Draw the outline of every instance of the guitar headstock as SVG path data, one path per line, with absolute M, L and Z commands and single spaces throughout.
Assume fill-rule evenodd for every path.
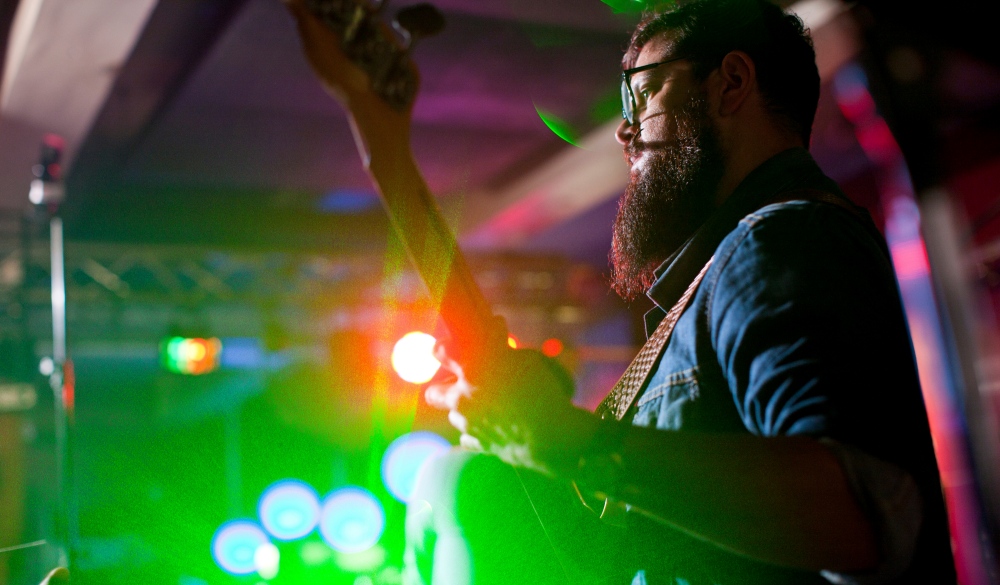
M 415 40 L 438 33 L 444 25 L 443 15 L 427 3 L 404 8 L 397 16 L 391 30 L 382 19 L 387 0 L 374 5 L 367 0 L 303 0 L 305 7 L 335 33 L 340 42 L 344 55 L 368 77 L 372 91 L 394 110 L 401 112 L 406 111 L 413 103 L 418 87 L 418 76 L 409 54 Z
M 465 262 L 448 225 L 442 217 L 410 151 L 410 115 L 419 80 L 416 68 L 410 59 L 410 51 L 417 40 L 438 33 L 444 27 L 444 18 L 434 7 L 425 4 L 406 7 L 398 13 L 391 27 L 382 20 L 386 0 L 374 5 L 367 0 L 283 0 L 296 20 L 306 57 L 326 88 L 345 108 L 361 159 L 381 196 L 390 220 L 426 285 L 458 347 L 464 348 L 468 363 L 478 364 L 483 361 L 482 350 L 493 337 L 492 314 Z

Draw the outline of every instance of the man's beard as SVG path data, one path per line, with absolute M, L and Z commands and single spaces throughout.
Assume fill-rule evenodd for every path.
M 637 145 L 642 133 L 637 133 L 626 149 L 626 161 L 644 149 L 643 163 L 638 171 L 633 172 L 620 203 L 614 226 L 610 257 L 613 289 L 627 301 L 632 301 L 647 290 L 655 280 L 654 269 L 688 239 L 713 211 L 717 188 L 723 172 L 723 161 L 718 139 L 707 112 L 707 103 L 702 95 L 694 95 L 674 118 L 671 139 L 666 143 Z

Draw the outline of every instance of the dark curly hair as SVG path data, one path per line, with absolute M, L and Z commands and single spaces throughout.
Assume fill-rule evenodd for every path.
M 637 26 L 623 60 L 624 68 L 632 67 L 642 46 L 655 37 L 667 31 L 673 35 L 673 55 L 686 57 L 693 62 L 696 79 L 703 80 L 718 66 L 725 55 L 736 49 L 747 53 L 755 64 L 758 85 L 771 112 L 808 145 L 819 96 L 820 81 L 812 41 L 801 20 L 794 15 L 785 13 L 777 6 L 766 0 L 694 0 L 680 3 L 669 11 L 647 14 Z

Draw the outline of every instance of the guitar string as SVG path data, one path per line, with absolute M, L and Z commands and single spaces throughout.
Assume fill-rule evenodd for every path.
M 538 521 L 545 535 L 553 554 L 561 569 L 564 575 L 564 579 L 567 584 L 571 583 L 568 572 L 564 564 L 540 514 L 525 484 L 517 467 L 511 466 L 515 473 Z
M 0 554 L 30 548 L 41 546 L 47 544 L 47 540 L 40 540 L 16 545 L 2 548 L 0 548 Z

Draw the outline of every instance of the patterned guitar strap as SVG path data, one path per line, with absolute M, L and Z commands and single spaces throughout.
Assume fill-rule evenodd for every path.
M 662 354 L 680 317 L 686 308 L 712 263 L 714 257 L 707 262 L 672 308 L 667 313 L 613 388 L 596 409 L 596 414 L 605 419 L 613 416 L 620 422 L 632 406 L 638 394 L 648 381 L 654 366 Z
M 595 411 L 603 420 L 612 417 L 620 421 L 630 409 L 640 391 L 646 384 L 652 371 L 653 366 L 660 358 L 680 317 L 686 308 L 712 263 L 714 255 L 695 277 L 674 306 L 670 309 L 641 349 L 618 382 L 600 404 Z M 585 507 L 593 511 L 608 525 L 625 526 L 626 509 L 623 503 L 607 498 L 599 498 L 595 501 L 573 481 L 573 487 L 576 494 Z

